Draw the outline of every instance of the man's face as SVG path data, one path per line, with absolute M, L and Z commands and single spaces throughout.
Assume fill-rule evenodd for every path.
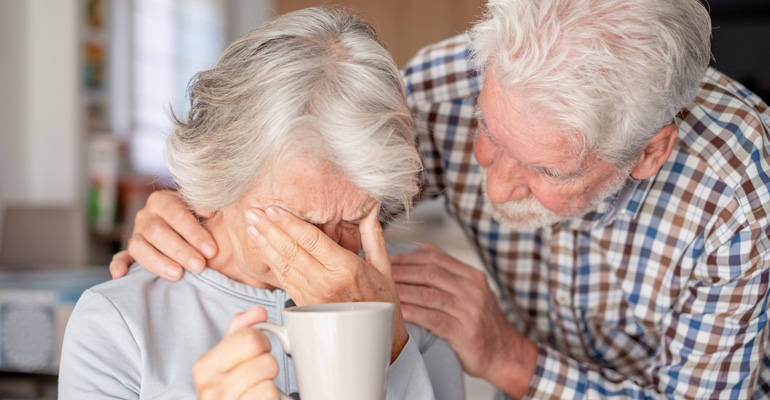
M 249 191 L 236 203 L 220 211 L 221 219 L 220 228 L 230 239 L 221 256 L 227 259 L 224 263 L 239 269 L 229 276 L 246 276 L 246 283 L 262 282 L 279 288 L 277 280 L 267 266 L 256 243 L 247 234 L 247 222 L 244 215 L 249 208 L 279 207 L 314 225 L 342 247 L 356 254 L 361 250 L 360 234 L 358 224 L 378 202 L 344 178 L 342 173 L 331 168 L 328 163 L 305 157 L 298 157 L 277 168 L 274 175 L 264 177 L 271 182 L 261 183 Z
M 573 139 L 581 140 L 578 133 L 561 130 L 549 122 L 546 114 L 524 109 L 522 98 L 516 93 L 504 93 L 495 76 L 494 69 L 489 68 L 479 99 L 480 121 L 479 132 L 474 145 L 474 155 L 485 171 L 485 187 L 487 200 L 491 202 L 496 218 L 501 222 L 514 228 L 525 229 L 549 225 L 559 221 L 579 216 L 589 211 L 604 198 L 620 190 L 628 176 L 628 171 L 616 169 L 616 165 L 602 160 L 592 154 L 578 154 Z

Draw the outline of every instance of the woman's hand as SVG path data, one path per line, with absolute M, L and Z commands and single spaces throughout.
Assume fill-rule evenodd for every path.
M 279 366 L 276 360 L 270 353 L 271 347 L 268 337 L 261 331 L 250 326 L 267 320 L 267 314 L 264 308 L 257 306 L 244 313 L 237 313 L 231 321 L 225 338 L 215 347 L 203 355 L 194 365 L 193 372 L 195 387 L 199 400 L 227 400 L 231 399 L 266 400 L 279 400 L 279 391 L 273 381 L 279 372 Z
M 340 302 L 380 301 L 394 303 L 396 307 L 394 322 L 392 362 L 396 359 L 408 340 L 408 336 L 400 309 L 400 304 L 381 227 L 378 220 L 379 206 L 373 208 L 360 223 L 359 227 L 365 259 L 343 248 L 313 225 L 278 207 L 268 207 L 264 210 L 252 209 L 246 213 L 247 219 L 251 224 L 248 231 L 259 247 L 268 265 L 282 286 L 298 305 Z
M 180 279 L 184 268 L 199 273 L 205 268 L 206 262 L 205 258 L 213 258 L 217 252 L 216 244 L 210 233 L 198 223 L 196 216 L 192 213 L 179 193 L 174 191 L 155 191 L 150 195 L 144 208 L 136 214 L 134 228 L 126 250 L 115 254 L 110 264 L 110 271 L 113 278 L 119 278 L 126 274 L 130 265 L 136 261 L 152 272 L 169 280 L 174 281 Z

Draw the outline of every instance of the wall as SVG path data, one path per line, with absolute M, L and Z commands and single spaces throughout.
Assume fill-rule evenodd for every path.
M 34 0 L 28 2 L 31 8 L 29 24 L 30 63 L 28 111 L 29 119 L 29 198 L 36 202 L 70 204 L 84 200 L 84 183 L 83 143 L 80 132 L 79 77 L 78 0 Z
M 713 57 L 712 65 L 733 78 L 739 81 L 758 94 L 766 101 L 770 101 L 770 60 L 770 12 L 765 13 L 721 15 L 714 13 L 712 19 L 714 28 L 712 45 Z
M 27 133 L 28 129 L 27 106 L 29 96 L 27 92 L 29 47 L 26 40 L 18 40 L 26 35 L 29 7 L 26 2 L 18 1 L 0 2 L 0 60 L 0 122 L 0 206 L 7 201 L 27 197 Z
M 399 67 L 403 66 L 419 49 L 428 44 L 442 40 L 466 30 L 481 16 L 486 0 L 308 0 L 275 0 L 277 12 L 282 13 L 312 6 L 339 4 L 353 8 L 376 29 L 379 37 L 385 44 Z
M 80 94 L 81 76 L 79 27 L 81 2 L 77 0 L 1 0 L 0 5 L 0 114 L 0 228 L 3 221 L 3 208 L 9 204 L 34 203 L 85 207 L 86 183 L 85 142 L 80 125 L 81 98 Z M 252 29 L 275 14 L 273 0 L 222 0 L 228 2 L 228 28 L 227 37 L 231 40 Z
M 276 15 L 275 6 L 275 0 L 228 0 L 227 8 L 228 8 L 227 16 L 228 21 L 227 28 L 228 28 L 227 35 L 228 42 L 232 42 L 244 34 L 252 30 L 264 22 Z
M 0 2 L 0 102 L 0 210 L 9 203 L 79 204 L 83 197 L 82 146 L 79 136 L 78 93 L 78 20 L 76 0 L 26 0 Z M 2 223 L 2 211 L 0 211 L 0 227 Z

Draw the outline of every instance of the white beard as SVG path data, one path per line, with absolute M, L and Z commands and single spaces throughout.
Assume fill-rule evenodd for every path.
M 525 198 L 501 203 L 495 203 L 488 197 L 487 186 L 486 169 L 482 167 L 481 170 L 483 181 L 485 203 L 489 205 L 493 216 L 498 223 L 506 228 L 519 231 L 525 231 L 552 225 L 556 223 L 582 216 L 594 209 L 604 199 L 619 192 L 625 185 L 629 176 L 627 171 L 618 173 L 608 185 L 582 210 L 566 215 L 559 215 L 546 208 L 532 195 Z

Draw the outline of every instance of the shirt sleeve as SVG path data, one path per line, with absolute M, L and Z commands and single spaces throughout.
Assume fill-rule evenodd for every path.
M 458 357 L 447 341 L 438 337 L 430 331 L 416 324 L 407 323 L 407 329 L 414 340 L 423 359 L 429 375 L 436 400 L 466 400 L 465 391 L 463 369 Z
M 413 129 L 418 151 L 423 164 L 423 170 L 420 176 L 421 188 L 420 199 L 428 199 L 436 197 L 445 191 L 446 184 L 444 180 L 444 167 L 438 147 L 438 140 L 433 133 L 427 120 L 430 112 L 419 108 L 421 106 L 434 106 L 424 98 L 425 94 L 421 91 L 415 90 L 415 84 L 422 79 L 417 72 L 412 72 L 412 65 L 407 65 L 402 72 L 406 87 L 408 105 L 413 115 L 414 125 Z M 412 61 L 419 63 L 418 58 Z
M 435 399 L 429 375 L 425 364 L 417 346 L 415 339 L 410 335 L 407 343 L 396 360 L 391 364 L 388 377 L 386 400 L 401 400 L 405 399 L 416 400 L 428 400 Z
M 134 338 L 119 312 L 110 301 L 100 294 L 88 290 L 80 298 L 68 322 L 64 337 L 59 375 L 59 400 L 112 399 L 139 399 L 141 382 L 140 369 L 140 351 Z
M 766 347 L 770 339 L 768 324 L 768 292 L 770 285 L 770 225 L 766 219 L 761 222 L 746 223 L 732 229 L 723 224 L 709 237 L 703 239 L 704 252 L 694 267 L 689 281 L 677 302 L 661 321 L 659 350 L 646 369 L 644 379 L 626 377 L 615 371 L 577 362 L 546 346 L 541 346 L 535 374 L 526 397 L 539 399 L 554 398 L 654 398 L 721 399 L 752 398 L 760 371 L 764 368 Z M 719 243 L 710 247 L 709 241 Z

